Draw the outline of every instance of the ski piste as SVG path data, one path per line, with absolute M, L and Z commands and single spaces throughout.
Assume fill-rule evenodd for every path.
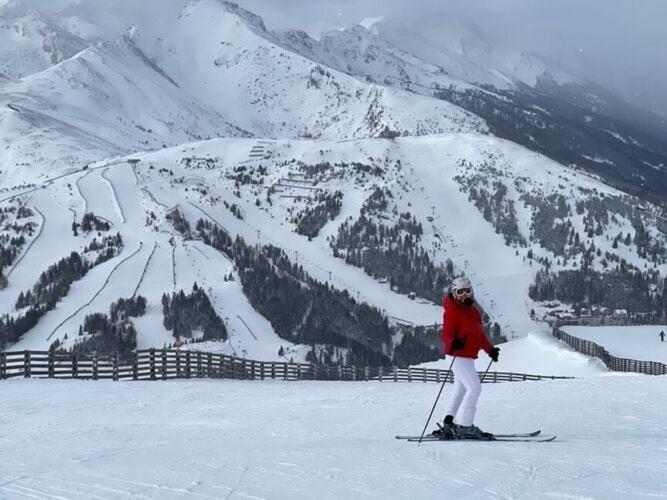
M 533 438 L 538 436 L 541 434 L 541 430 L 538 430 L 526 433 L 492 434 L 494 438 Z M 394 438 L 401 440 L 410 440 L 414 439 L 419 440 L 421 436 L 407 435 L 398 435 Z M 422 440 L 429 438 L 435 438 L 443 440 L 437 436 L 428 434 L 423 436 Z

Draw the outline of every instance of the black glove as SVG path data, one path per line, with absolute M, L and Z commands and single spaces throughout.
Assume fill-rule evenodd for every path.
M 463 349 L 465 346 L 465 341 L 464 339 L 454 338 L 449 349 L 453 352 Z
M 493 347 L 491 350 L 487 351 L 487 353 L 491 359 L 495 362 L 498 362 L 499 355 L 500 349 L 497 347 Z

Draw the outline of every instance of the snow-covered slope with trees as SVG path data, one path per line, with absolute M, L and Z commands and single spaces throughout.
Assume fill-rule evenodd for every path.
M 131 23 L 119 37 L 99 40 L 108 31 L 91 23 L 74 5 L 47 20 L 87 47 L 73 54 L 59 48 L 59 60 L 45 61 L 33 53 L 31 74 L 9 74 L 0 86 L 0 201 L 4 215 L 0 275 L 0 349 L 163 347 L 180 338 L 206 340 L 200 347 L 253 358 L 403 365 L 437 359 L 442 290 L 459 273 L 471 278 L 490 334 L 496 341 L 528 335 L 551 310 L 580 313 L 582 308 L 622 308 L 650 317 L 665 313 L 665 295 L 660 283 L 667 269 L 665 228 L 660 205 L 611 187 L 606 178 L 538 154 L 539 147 L 520 146 L 498 131 L 498 118 L 509 127 L 513 114 L 473 115 L 458 98 L 477 93 L 504 103 L 507 95 L 482 87 L 464 71 L 442 72 L 444 62 L 411 52 L 369 25 L 327 35 L 317 42 L 298 32 L 270 32 L 257 16 L 227 1 L 189 1 L 178 14 L 167 8 L 158 22 Z M 29 15 L 13 0 L 3 19 Z M 643 148 L 613 130 L 605 135 L 632 148 Z M 591 162 L 608 165 L 608 157 L 585 149 Z M 537 109 L 529 122 L 539 129 L 544 112 Z M 7 61 L 17 56 L 3 45 L 0 52 Z

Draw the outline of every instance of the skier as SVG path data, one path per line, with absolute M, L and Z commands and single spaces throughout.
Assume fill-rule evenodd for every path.
M 443 423 L 432 435 L 470 439 L 490 437 L 490 434 L 483 432 L 473 424 L 477 402 L 481 392 L 481 384 L 475 368 L 475 360 L 482 348 L 494 362 L 498 362 L 499 348 L 493 346 L 484 333 L 480 313 L 474 301 L 474 294 L 469 280 L 465 277 L 459 277 L 454 280 L 444 301 L 444 311 L 442 336 L 446 355 L 456 356 L 452 366 L 454 377 L 453 393 Z
M 664 331 L 661 331 L 659 335 L 661 339 L 662 343 L 663 341 L 664 343 L 665 335 Z

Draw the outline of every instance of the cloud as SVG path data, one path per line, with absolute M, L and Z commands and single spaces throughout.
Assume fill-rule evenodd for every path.
M 664 90 L 667 79 L 667 30 L 664 25 L 667 15 L 667 0 L 643 0 L 639 2 L 620 0 L 413 0 L 322 0 L 307 2 L 300 0 L 240 0 L 241 4 L 263 16 L 268 27 L 279 28 L 298 27 L 314 34 L 318 31 L 355 24 L 364 18 L 381 16 L 414 27 L 427 26 L 432 34 L 438 27 L 456 21 L 474 22 L 492 42 L 538 53 L 556 62 L 566 70 L 611 89 L 630 101 L 667 116 L 667 94 Z

